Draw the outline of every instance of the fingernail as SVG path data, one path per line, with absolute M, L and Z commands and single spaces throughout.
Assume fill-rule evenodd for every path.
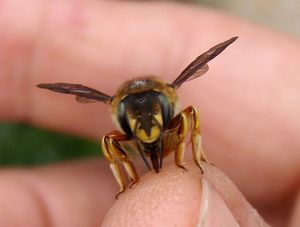
M 235 219 L 233 215 L 230 211 L 221 197 L 209 182 L 203 178 L 202 179 L 202 196 L 200 209 L 198 222 L 197 227 L 210 227 L 215 226 L 238 227 L 240 226 Z

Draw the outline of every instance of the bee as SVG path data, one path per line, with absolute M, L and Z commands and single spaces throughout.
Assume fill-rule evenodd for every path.
M 56 92 L 75 95 L 78 102 L 83 103 L 95 102 L 99 101 L 110 105 L 112 117 L 119 130 L 115 130 L 103 136 L 101 142 L 102 151 L 109 164 L 115 178 L 120 188 L 119 192 L 116 195 L 116 199 L 126 189 L 125 182 L 120 166 L 122 164 L 127 174 L 130 181 L 129 188 L 139 180 L 138 174 L 130 158 L 126 143 L 132 147 L 139 153 L 149 170 L 153 169 L 157 173 L 161 170 L 163 163 L 163 158 L 170 154 L 171 152 L 175 151 L 175 162 L 178 167 L 187 170 L 184 164 L 185 139 L 191 130 L 191 137 L 193 160 L 202 172 L 201 161 L 207 162 L 201 145 L 200 122 L 198 111 L 191 105 L 179 113 L 178 97 L 176 90 L 185 82 L 199 77 L 207 72 L 209 68 L 207 63 L 218 55 L 227 47 L 235 41 L 238 37 L 234 37 L 213 47 L 199 56 L 185 68 L 175 80 L 171 83 L 167 83 L 155 76 L 151 76 L 136 78 L 128 81 L 121 85 L 114 96 L 109 95 L 83 85 L 64 83 L 38 84 L 37 87 L 51 90 Z M 149 157 L 152 165 L 148 162 Z

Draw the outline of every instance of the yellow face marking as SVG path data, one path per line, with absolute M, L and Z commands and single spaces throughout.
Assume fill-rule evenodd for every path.
M 160 135 L 161 134 L 160 129 L 158 126 L 154 125 L 151 129 L 150 135 L 148 136 L 144 129 L 138 129 L 136 133 L 136 136 L 142 141 L 146 143 L 150 143 L 155 141 Z
M 142 127 L 141 128 L 142 124 L 138 118 L 134 116 L 128 115 L 128 122 L 132 132 L 136 131 L 135 134 L 140 140 L 146 143 L 150 143 L 153 142 L 158 139 L 162 132 L 161 133 L 161 128 L 163 124 L 163 119 L 161 113 L 162 112 L 159 112 L 155 114 L 149 120 L 151 119 L 153 123 L 153 126 L 151 127 L 149 137 L 145 130 Z M 155 118 L 157 120 L 152 120 Z
M 161 126 L 163 126 L 163 120 L 161 112 L 157 113 L 152 116 L 158 121 Z
M 131 129 L 131 131 L 135 131 L 134 130 L 137 120 L 136 118 L 129 115 L 128 118 L 128 122 Z

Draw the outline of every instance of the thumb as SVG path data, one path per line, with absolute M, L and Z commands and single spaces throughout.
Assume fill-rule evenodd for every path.
M 164 166 L 163 170 L 159 174 L 153 173 L 149 173 L 143 177 L 137 184 L 123 194 L 119 198 L 109 210 L 101 226 L 199 226 L 203 227 L 214 226 L 241 226 L 245 227 L 252 226 L 268 226 L 253 207 L 249 204 L 243 196 L 228 178 L 222 173 L 215 168 L 203 162 L 203 167 L 205 174 L 202 176 L 198 167 L 190 162 L 187 165 L 188 171 L 184 171 L 173 164 Z

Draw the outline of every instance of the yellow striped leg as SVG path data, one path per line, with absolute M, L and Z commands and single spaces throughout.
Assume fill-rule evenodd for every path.
M 175 154 L 175 161 L 178 166 L 185 169 L 187 168 L 183 167 L 184 162 L 183 162 L 185 146 L 185 139 L 187 135 L 189 128 L 191 124 L 191 138 L 192 144 L 193 158 L 196 164 L 200 169 L 203 174 L 203 170 L 200 164 L 202 160 L 203 161 L 208 162 L 204 154 L 201 143 L 200 124 L 200 120 L 199 115 L 197 111 L 194 107 L 190 106 L 191 107 L 188 107 L 182 112 L 178 115 L 180 122 L 181 120 L 181 125 L 179 129 L 178 135 L 180 139 L 180 140 L 176 149 Z
M 134 166 L 125 152 L 122 148 L 119 142 L 128 140 L 127 136 L 120 133 L 116 131 L 109 133 L 102 138 L 102 147 L 103 153 L 105 157 L 110 163 L 110 167 L 117 182 L 120 188 L 120 190 L 116 195 L 115 197 L 118 198 L 118 197 L 121 193 L 125 191 L 125 183 L 123 173 L 122 175 L 119 165 L 120 161 L 123 165 L 125 170 L 130 180 L 130 184 L 129 187 L 130 187 L 137 182 L 139 178 L 136 170 Z

